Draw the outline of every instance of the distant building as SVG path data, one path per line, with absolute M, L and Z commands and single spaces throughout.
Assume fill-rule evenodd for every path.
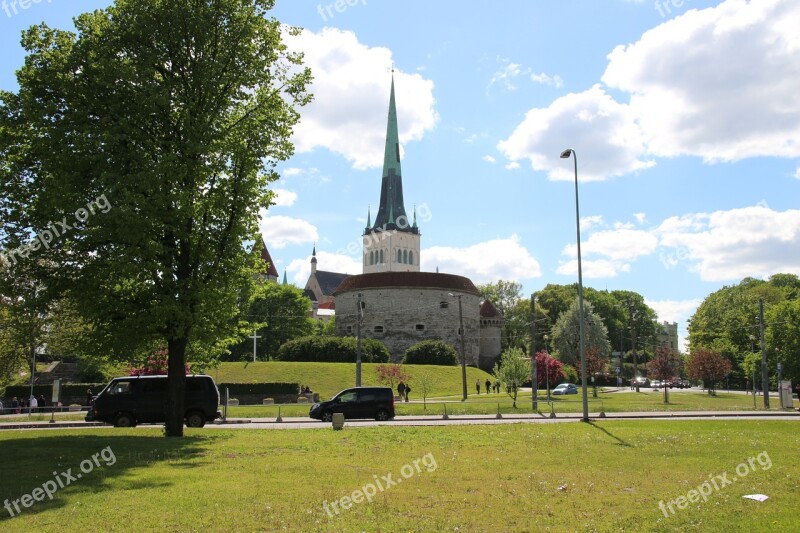
M 335 314 L 335 304 L 334 291 L 348 276 L 348 274 L 325 271 L 317 269 L 316 247 L 314 246 L 312 253 L 311 264 L 311 272 L 309 278 L 306 283 L 304 293 L 312 302 L 312 317 L 321 319 L 327 321 Z
M 680 355 L 680 351 L 678 333 L 678 324 L 665 321 L 658 326 L 657 346 L 667 348 L 671 350 L 673 356 L 677 357 Z
M 261 276 L 265 279 L 278 282 L 278 273 L 267 247 L 264 241 L 263 236 L 259 235 L 255 244 L 254 247 L 260 250 L 256 253 L 259 253 L 260 257 L 264 264 L 260 272 Z

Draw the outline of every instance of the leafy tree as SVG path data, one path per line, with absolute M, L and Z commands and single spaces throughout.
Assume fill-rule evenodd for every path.
M 424 340 L 409 348 L 404 354 L 403 359 L 403 364 L 423 364 L 449 366 L 454 366 L 458 364 L 458 354 L 455 348 L 451 345 L 443 341 L 437 340 Z
M 523 351 L 519 348 L 512 347 L 507 349 L 501 353 L 500 362 L 496 363 L 492 373 L 500 381 L 505 384 L 509 395 L 512 399 L 513 405 L 516 409 L 516 402 L 519 389 L 524 382 L 529 378 L 531 371 L 530 363 L 525 358 Z
M 413 382 L 416 390 L 417 388 L 422 395 L 424 410 L 426 410 L 426 399 L 432 392 L 437 384 L 436 376 L 428 370 L 415 370 L 413 374 L 406 383 L 409 381 Z
M 586 349 L 586 357 L 587 379 L 598 374 L 605 372 L 608 365 L 608 358 L 600 355 L 599 350 L 593 346 Z M 581 378 L 581 365 L 576 362 L 575 367 L 580 380 Z M 596 382 L 593 382 L 593 397 L 597 397 L 597 387 Z
M 294 286 L 278 284 L 274 281 L 262 280 L 256 287 L 243 318 L 245 323 L 242 328 L 247 336 L 252 335 L 254 330 L 261 338 L 256 341 L 256 351 L 261 360 L 268 360 L 277 353 L 281 345 L 290 340 L 312 334 L 314 327 L 314 320 L 310 318 L 311 302 L 304 296 L 302 291 Z M 253 338 L 245 338 L 231 348 L 231 360 L 252 359 Z
M 731 372 L 731 362 L 717 352 L 705 349 L 699 349 L 691 354 L 687 362 L 687 371 L 690 379 L 703 381 L 704 385 L 708 390 L 709 394 L 715 394 L 715 385 Z
M 676 377 L 678 372 L 678 362 L 671 349 L 665 348 L 658 348 L 656 352 L 656 357 L 648 363 L 648 372 L 650 376 L 655 378 L 664 382 L 664 404 L 669 402 L 668 392 L 669 388 L 669 381 Z
M 395 383 L 408 382 L 411 377 L 400 364 L 381 364 L 376 367 L 376 374 L 378 383 L 388 386 L 394 391 Z
M 559 317 L 553 329 L 553 343 L 557 350 L 561 361 L 578 366 L 580 362 L 579 321 L 579 307 L 577 299 L 568 310 Z M 584 342 L 587 356 L 591 349 L 597 356 L 605 358 L 611 351 L 606 328 L 599 316 L 593 310 L 591 302 L 584 302 Z
M 18 75 L 19 92 L 0 94 L 0 197 L 7 198 L 3 205 L 6 249 L 49 230 L 54 215 L 75 226 L 57 237 L 45 252 L 51 264 L 40 273 L 41 279 L 51 279 L 53 294 L 71 293 L 80 311 L 115 353 L 131 353 L 158 342 L 167 345 L 169 376 L 166 436 L 183 436 L 183 396 L 187 355 L 197 361 L 226 345 L 235 328 L 236 290 L 252 281 L 244 243 L 254 237 L 260 210 L 269 208 L 271 196 L 266 184 L 276 179 L 274 165 L 292 155 L 291 132 L 299 117 L 296 108 L 310 101 L 305 88 L 311 77 L 298 55 L 289 54 L 281 40 L 285 27 L 267 16 L 274 0 L 223 0 L 186 5 L 158 0 L 116 0 L 112 6 L 76 17 L 76 32 L 59 31 L 40 24 L 25 32 L 22 41 L 28 55 Z
M 539 389 L 547 388 L 549 396 L 549 391 L 563 380 L 566 376 L 563 369 L 564 366 L 562 362 L 552 357 L 546 351 L 542 350 L 536 353 L 537 377 L 537 385 Z

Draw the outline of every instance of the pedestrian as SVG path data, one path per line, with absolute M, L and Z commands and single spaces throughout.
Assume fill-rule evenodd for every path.
M 499 394 L 500 392 L 500 384 L 499 380 L 496 380 L 494 384 L 495 392 Z
M 32 411 L 37 409 L 38 407 L 38 402 L 35 396 L 31 395 L 29 402 L 29 405 Z
M 405 402 L 407 402 L 409 401 L 409 397 L 408 396 L 411 390 L 410 386 L 406 384 L 405 389 Z
M 93 403 L 93 395 L 91 389 L 87 389 L 87 393 L 86 402 L 87 406 L 91 406 Z
M 20 403 L 17 397 L 15 396 L 14 395 L 11 402 L 11 406 L 13 410 L 16 414 L 20 414 L 21 410 L 20 407 Z
M 489 379 L 485 380 L 486 394 L 488 394 L 490 393 L 491 383 Z
M 481 387 L 480 379 L 477 379 L 476 382 L 476 386 L 477 394 L 480 395 Z
M 800 401 L 800 381 L 796 386 L 796 388 L 795 388 L 797 392 L 798 397 L 798 401 Z M 800 411 L 800 408 L 798 408 L 798 411 Z
M 46 399 L 44 395 L 42 394 L 41 394 L 38 399 L 38 404 L 40 408 L 42 408 L 46 407 Z
M 400 400 L 402 401 L 405 396 L 406 386 L 402 381 L 398 384 L 397 389 L 398 395 Z

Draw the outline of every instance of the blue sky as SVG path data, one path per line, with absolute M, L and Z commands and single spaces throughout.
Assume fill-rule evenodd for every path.
M 320 269 L 360 274 L 360 238 L 370 205 L 374 216 L 378 201 L 391 71 L 394 64 L 406 210 L 416 209 L 422 236 L 422 269 L 466 275 L 478 284 L 503 278 L 522 282 L 526 296 L 549 283 L 567 284 L 577 281 L 573 161 L 558 159 L 563 148 L 574 148 L 578 155 L 584 285 L 599 289 L 639 291 L 663 320 L 678 321 L 683 336 L 692 312 L 707 294 L 748 276 L 763 278 L 778 272 L 800 273 L 800 8 L 796 0 L 723 1 L 681 0 L 508 0 L 501 2 L 350 0 L 331 1 L 279 0 L 273 16 L 306 30 L 289 45 L 304 52 L 315 77 L 315 101 L 301 111 L 303 118 L 295 133 L 296 155 L 281 165 L 277 204 L 264 214 L 262 228 L 278 270 L 301 287 L 308 277 L 310 251 L 315 242 Z M 0 87 L 15 90 L 14 72 L 23 61 L 18 32 L 39 21 L 67 29 L 74 14 L 108 5 L 108 1 L 44 0 L 6 11 L 0 0 Z

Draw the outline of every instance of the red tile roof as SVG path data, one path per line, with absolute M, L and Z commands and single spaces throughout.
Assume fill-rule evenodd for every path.
M 380 272 L 350 276 L 343 280 L 333 293 L 335 295 L 347 291 L 360 289 L 389 287 L 422 288 L 429 288 L 467 292 L 476 295 L 481 295 L 472 281 L 465 277 L 456 275 L 426 272 Z

